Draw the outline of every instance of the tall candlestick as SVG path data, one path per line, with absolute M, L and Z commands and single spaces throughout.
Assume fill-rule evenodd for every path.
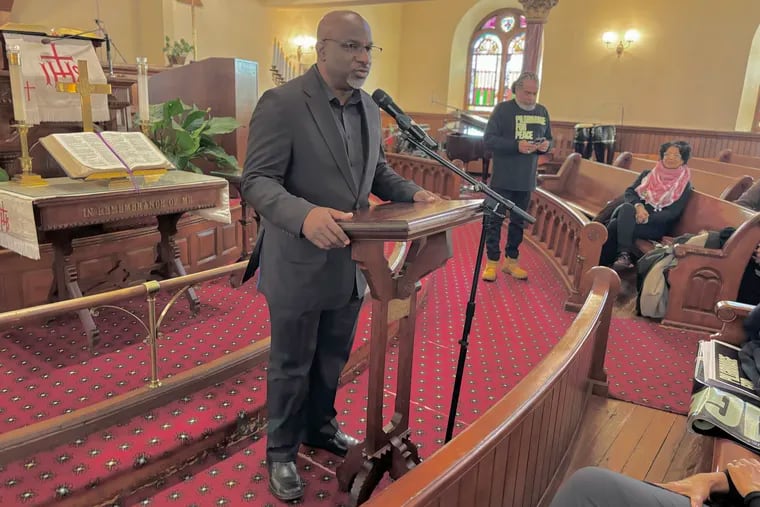
M 29 126 L 27 120 L 25 98 L 23 94 L 23 79 L 21 65 L 21 52 L 19 46 L 9 46 L 7 50 L 7 58 L 9 66 L 9 75 L 15 121 L 19 136 L 19 141 L 21 149 L 19 160 L 22 171 L 13 177 L 13 181 L 24 186 L 44 186 L 48 183 L 39 175 L 32 172 L 33 162 L 29 152 L 28 136 Z
M 137 65 L 138 105 L 138 112 L 141 123 L 145 122 L 149 122 L 150 118 L 149 103 L 148 78 L 147 66 L 148 66 L 146 57 L 136 57 Z
M 271 64 L 272 66 L 276 66 L 277 56 L 277 40 L 275 37 L 273 44 L 273 51 Z
M 26 115 L 25 98 L 23 94 L 23 79 L 21 65 L 20 46 L 10 46 L 7 50 L 7 56 L 9 67 L 11 90 L 15 121 L 20 124 L 26 123 Z

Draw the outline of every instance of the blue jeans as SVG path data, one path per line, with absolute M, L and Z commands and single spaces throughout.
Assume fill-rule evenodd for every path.
M 487 258 L 492 261 L 498 261 L 500 258 L 500 251 L 501 229 L 504 218 L 491 212 L 486 210 L 487 215 L 486 226 L 486 246 Z M 519 247 L 523 239 L 524 219 L 516 214 L 510 214 L 505 255 L 510 258 L 517 259 L 519 255 Z M 527 211 L 530 201 L 532 191 L 519 191 L 494 188 L 492 189 L 506 199 L 511 201 L 522 210 Z M 504 208 L 500 204 L 500 210 Z

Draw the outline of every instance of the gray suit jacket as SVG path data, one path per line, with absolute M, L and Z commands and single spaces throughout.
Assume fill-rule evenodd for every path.
M 348 211 L 367 207 L 370 191 L 385 201 L 410 201 L 421 188 L 396 174 L 387 164 L 381 144 L 381 128 L 379 108 L 367 93 L 361 92 L 366 121 L 364 128 L 368 133 L 366 165 L 361 182 L 358 186 L 351 171 L 346 149 L 331 110 L 326 91 L 315 66 L 302 76 L 263 93 L 251 117 L 247 152 L 242 181 L 243 198 L 261 215 L 262 230 L 257 241 L 258 255 L 252 256 L 253 270 L 258 257 L 260 271 L 259 288 L 270 304 L 307 310 L 340 308 L 348 302 L 355 284 L 356 264 L 351 260 L 350 247 L 323 251 L 303 237 L 301 229 L 306 215 L 317 205 Z

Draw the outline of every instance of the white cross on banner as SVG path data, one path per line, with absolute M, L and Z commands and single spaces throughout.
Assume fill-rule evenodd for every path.
M 63 93 L 56 90 L 56 82 L 72 82 L 78 79 L 79 72 L 77 61 L 83 59 L 88 62 L 89 80 L 93 83 L 108 83 L 91 41 L 73 39 L 53 40 L 48 44 L 43 44 L 41 36 L 11 33 L 3 33 L 7 47 L 19 46 L 22 65 L 23 98 L 26 102 L 27 123 L 34 125 L 44 122 L 82 121 L 80 98 L 78 94 Z M 108 121 L 110 117 L 106 95 L 92 95 L 93 121 Z M 12 99 L 19 100 L 19 96 Z

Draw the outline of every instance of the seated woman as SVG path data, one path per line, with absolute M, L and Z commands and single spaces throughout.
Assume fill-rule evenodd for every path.
M 678 141 L 665 143 L 659 149 L 660 159 L 652 170 L 643 171 L 631 186 L 626 189 L 624 196 L 625 202 L 616 208 L 607 226 L 608 238 L 602 250 L 601 265 L 611 265 L 618 272 L 634 267 L 633 257 L 635 239 L 659 240 L 668 233 L 673 225 L 677 222 L 686 205 L 691 191 L 690 170 L 686 164 L 691 155 L 691 147 L 687 142 Z

